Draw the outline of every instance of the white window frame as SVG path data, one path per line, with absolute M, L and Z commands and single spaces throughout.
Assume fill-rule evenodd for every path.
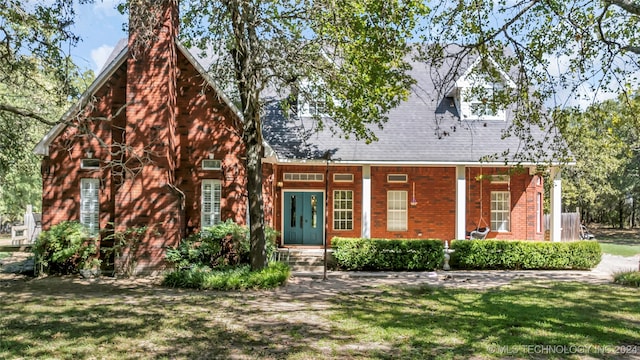
M 510 218 L 511 212 L 510 191 L 491 191 L 491 227 L 492 231 L 503 232 L 510 232 Z
M 201 229 L 219 224 L 221 221 L 221 181 L 213 179 L 203 179 L 201 185 Z
M 324 174 L 320 173 L 284 173 L 283 176 L 284 181 L 299 182 L 324 182 Z
M 220 170 L 221 168 L 221 160 L 217 159 L 203 159 L 201 163 L 203 171 L 204 170 Z
M 485 83 L 469 87 L 465 87 L 460 91 L 461 97 L 460 101 L 462 110 L 461 114 L 464 119 L 471 120 L 506 120 L 506 111 L 501 103 L 495 111 L 491 110 L 491 104 L 494 102 L 495 92 L 499 91 L 503 88 L 502 84 L 496 83 Z M 480 106 L 485 110 L 481 113 L 475 111 L 474 108 Z M 485 92 L 485 94 L 474 94 L 474 89 L 481 89 L 476 91 Z M 481 96 L 487 100 L 484 101 L 479 97 Z
M 350 173 L 337 173 L 333 175 L 333 181 L 336 182 L 353 182 L 354 180 L 354 175 Z
M 389 190 L 387 193 L 387 231 L 408 231 L 408 191 L 402 190 Z
M 353 216 L 353 206 L 354 202 L 352 190 L 333 190 L 333 230 L 343 231 L 344 230 L 353 230 L 354 217 Z
M 83 158 L 85 159 L 81 159 L 81 169 L 85 169 L 90 170 L 100 169 L 100 159 L 92 158 Z M 97 162 L 97 165 L 94 164 Z
M 80 185 L 80 222 L 85 228 L 89 236 L 94 237 L 98 236 L 100 228 L 99 223 L 99 209 L 100 205 L 99 201 L 100 187 L 100 179 L 94 178 L 81 178 Z
M 490 175 L 490 182 L 493 184 L 509 184 L 510 182 L 510 176 L 508 175 Z
M 408 175 L 406 174 L 388 174 L 387 177 L 387 182 L 390 183 L 407 183 L 408 181 Z

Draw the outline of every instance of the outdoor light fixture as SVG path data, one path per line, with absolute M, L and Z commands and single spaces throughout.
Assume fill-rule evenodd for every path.
M 410 206 L 416 206 L 418 203 L 415 194 L 415 182 L 413 182 L 412 199 L 410 204 L 412 205 Z

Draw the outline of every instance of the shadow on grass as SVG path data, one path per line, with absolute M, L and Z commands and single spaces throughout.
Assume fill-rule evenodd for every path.
M 302 316 L 294 316 L 278 309 L 278 305 L 267 302 L 263 307 L 264 296 L 273 297 L 273 292 L 226 293 L 162 288 L 154 285 L 131 286 L 125 287 L 110 284 L 90 283 L 58 278 L 5 282 L 0 291 L 0 358 L 89 358 L 112 359 L 153 358 L 192 359 L 227 358 L 280 358 L 302 353 L 317 354 L 315 344 L 320 338 L 331 342 L 342 337 L 319 315 L 327 305 L 317 306 L 308 298 L 301 307 Z
M 615 286 L 598 286 L 575 283 L 562 283 L 528 284 L 521 282 L 516 285 L 490 290 L 485 292 L 427 287 L 390 291 L 367 301 L 366 295 L 355 295 L 337 299 L 340 310 L 331 317 L 352 337 L 385 339 L 389 344 L 390 350 L 373 351 L 368 355 L 373 358 L 466 358 L 477 356 L 502 358 L 506 356 L 537 356 L 567 358 L 569 351 L 589 352 L 594 356 L 607 356 L 599 353 L 604 349 L 611 351 L 620 345 L 634 345 L 635 355 L 640 355 L 640 300 L 636 291 Z M 398 298 L 405 299 L 398 303 Z
M 342 359 L 365 358 L 468 358 L 477 354 L 488 359 L 515 355 L 497 350 L 515 351 L 518 357 L 538 356 L 521 350 L 528 345 L 571 345 L 578 346 L 637 345 L 640 352 L 640 298 L 637 290 L 617 286 L 543 282 L 527 283 L 521 282 L 491 290 L 475 290 L 427 287 L 395 288 L 355 288 L 347 293 L 337 294 L 323 283 L 316 284 L 306 292 L 266 291 L 228 293 L 160 288 L 153 284 L 131 285 L 58 279 L 37 280 L 0 284 L 0 358 L 200 359 L 219 358 L 281 359 L 333 358 Z

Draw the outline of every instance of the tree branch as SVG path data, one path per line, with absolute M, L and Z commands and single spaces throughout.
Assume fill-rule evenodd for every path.
M 36 120 L 50 126 L 53 126 L 57 125 L 57 122 L 53 122 L 36 113 L 29 110 L 16 107 L 9 105 L 4 104 L 0 104 L 0 111 L 7 112 L 14 114 L 19 116 L 26 117 Z

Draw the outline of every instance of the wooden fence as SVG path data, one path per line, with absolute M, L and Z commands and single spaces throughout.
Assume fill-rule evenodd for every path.
M 581 221 L 579 213 L 561 213 L 561 241 L 565 242 L 568 241 L 575 241 L 580 240 L 580 227 Z M 544 215 L 544 228 L 548 230 L 550 227 L 550 215 Z

